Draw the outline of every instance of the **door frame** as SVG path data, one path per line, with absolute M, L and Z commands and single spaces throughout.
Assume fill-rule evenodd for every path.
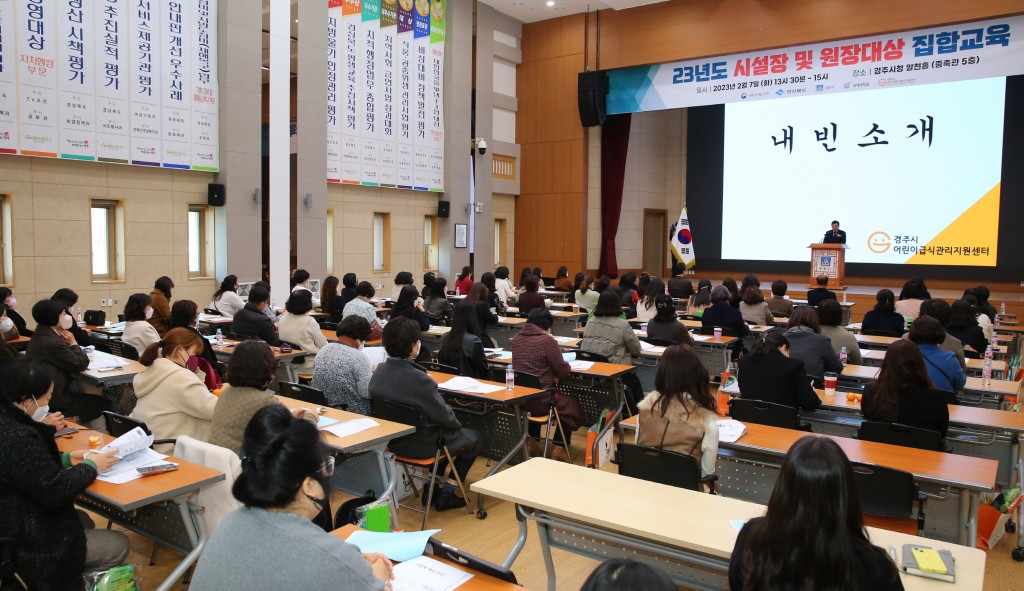
M 646 229 L 646 222 L 648 213 L 660 213 L 666 225 L 668 221 L 667 209 L 643 208 L 643 216 L 641 224 L 642 228 L 642 234 L 646 240 L 647 227 Z M 666 266 L 668 254 L 667 251 L 667 246 L 663 246 L 661 253 L 661 260 L 658 267 L 659 269 L 658 276 L 662 277 L 666 276 Z M 648 259 L 645 245 L 642 240 L 642 270 L 646 272 L 648 268 Z M 662 229 L 662 236 L 666 236 L 667 227 Z

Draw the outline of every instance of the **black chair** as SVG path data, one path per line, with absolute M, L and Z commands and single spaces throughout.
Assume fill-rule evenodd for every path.
M 283 381 L 279 383 L 279 395 L 291 398 L 314 405 L 323 406 L 328 406 L 327 401 L 322 391 L 313 387 L 300 384 Z
M 337 331 L 338 323 L 325 320 L 319 323 L 321 329 L 326 330 Z
M 460 375 L 460 370 L 455 367 L 434 361 L 425 361 L 417 361 L 416 363 L 425 369 L 441 373 L 453 375 Z
M 928 496 L 921 492 L 911 473 L 884 467 L 854 463 L 853 468 L 861 493 L 862 508 L 866 518 L 866 524 L 885 529 L 892 529 L 913 535 L 923 536 L 925 525 L 924 506 Z M 913 519 L 916 525 L 915 531 L 905 527 L 898 527 Z M 872 520 L 869 516 L 880 516 L 881 520 Z M 914 513 L 914 502 L 918 512 Z
M 945 451 L 945 445 L 939 432 L 900 424 L 871 421 L 863 421 L 856 434 L 858 439 L 901 446 L 940 452 Z
M 575 350 L 576 360 L 595 362 L 609 363 L 609 359 L 607 356 L 582 350 Z
M 103 411 L 106 428 L 109 434 L 114 437 L 119 437 L 131 431 L 136 428 L 141 427 L 147 435 L 153 435 L 145 422 L 109 411 Z M 155 439 L 152 445 L 165 444 L 172 444 L 176 443 L 176 439 Z
M 420 530 L 425 529 L 438 480 L 438 470 L 444 460 L 446 472 L 450 471 L 454 476 L 457 484 L 466 501 L 469 514 L 474 513 L 469 501 L 468 492 L 458 473 L 454 471 L 454 457 L 449 451 L 443 436 L 439 436 L 434 457 L 424 459 L 404 457 L 396 454 L 395 461 L 402 465 L 406 478 L 413 486 L 414 498 L 422 498 L 422 495 L 415 485 L 416 480 L 423 481 L 428 488 L 423 509 L 412 506 L 398 504 L 411 510 L 424 513 Z M 436 428 L 416 409 L 407 405 L 383 399 L 373 399 L 373 416 L 398 423 L 415 426 L 417 432 Z M 409 469 L 411 465 L 430 472 L 430 478 L 414 475 Z M 486 517 L 486 513 L 479 509 L 479 495 L 477 516 L 482 519 Z M 407 435 L 390 441 L 394 443 L 411 435 Z
M 16 564 L 14 557 L 15 539 L 4 537 L 0 539 L 0 583 L 6 590 L 11 580 L 16 581 L 20 588 L 28 590 L 28 587 L 17 573 Z M 9 588 L 19 588 L 13 586 Z
M 861 334 L 868 336 L 878 336 L 899 338 L 903 335 L 892 331 L 880 330 L 865 330 L 861 329 Z
M 642 340 L 652 345 L 660 347 L 666 347 L 679 344 L 678 341 L 668 339 L 664 339 L 645 337 L 640 340 Z
M 547 458 L 549 446 L 552 440 L 552 434 L 556 432 L 561 436 L 561 444 L 567 455 L 569 463 L 573 462 L 570 448 L 566 443 L 566 436 L 556 404 L 556 396 L 551 396 L 547 415 L 532 416 L 528 417 L 529 422 L 541 425 L 546 425 L 544 439 L 543 456 Z M 515 371 L 515 385 L 528 388 L 543 390 L 544 388 L 538 376 L 527 372 Z
M 964 354 L 965 358 L 970 359 L 983 359 L 983 354 L 973 350 L 969 350 L 965 349 Z
M 799 414 L 796 408 L 776 403 L 738 398 L 730 400 L 730 414 L 733 419 L 743 422 L 748 422 L 770 426 L 811 432 L 811 427 L 809 423 L 801 422 Z
M 425 551 L 430 555 L 442 558 L 458 564 L 465 568 L 493 577 L 511 584 L 518 585 L 517 579 L 511 570 L 467 553 L 430 537 Z
M 700 467 L 692 457 L 668 450 L 634 444 L 620 443 L 617 449 L 617 457 L 619 465 L 619 474 L 658 483 L 690 490 L 700 490 L 699 485 L 704 484 L 708 486 L 711 494 L 717 494 L 716 485 L 717 475 L 700 476 Z
M 241 341 L 256 340 L 260 340 L 258 336 L 253 335 L 231 332 L 221 330 L 225 340 Z
M 714 326 L 702 326 L 699 330 L 698 334 L 708 336 L 714 335 Z M 722 336 L 736 337 L 737 333 L 735 329 L 726 327 L 720 327 L 722 331 Z
M 204 313 L 208 315 L 220 316 L 224 316 L 220 312 L 220 311 L 213 308 L 204 308 Z
M 109 339 L 105 344 L 110 354 L 130 360 L 139 360 L 139 353 L 134 346 L 119 340 Z

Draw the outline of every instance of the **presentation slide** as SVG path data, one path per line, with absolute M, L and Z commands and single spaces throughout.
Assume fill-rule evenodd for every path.
M 751 102 L 725 104 L 721 259 L 807 262 L 809 244 L 820 242 L 835 218 L 847 234 L 847 263 L 946 265 L 995 267 L 997 259 L 1006 78 L 987 79 Z

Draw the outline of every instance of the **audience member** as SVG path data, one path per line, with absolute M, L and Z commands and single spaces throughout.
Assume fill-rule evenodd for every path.
M 729 305 L 734 308 L 738 309 L 741 298 L 738 285 L 734 278 L 730 277 L 727 277 L 723 280 L 721 285 L 727 289 L 730 295 L 729 300 Z
M 556 291 L 571 292 L 573 285 L 568 276 L 568 269 L 565 265 L 558 267 L 553 285 L 553 289 Z
M 227 275 L 222 281 L 219 288 L 213 295 L 209 307 L 225 317 L 232 317 L 240 310 L 244 307 L 245 303 L 237 294 L 238 286 L 237 275 Z
M 583 280 L 579 288 L 575 294 L 575 301 L 581 311 L 588 314 L 596 308 L 599 295 L 593 288 L 594 282 L 593 276 L 587 275 Z
M 785 335 L 776 331 L 770 331 L 756 337 L 750 353 L 742 357 L 739 362 L 738 382 L 743 399 L 758 400 L 809 410 L 815 409 L 821 405 L 821 401 L 811 386 L 811 379 L 805 370 L 804 362 L 790 356 L 789 342 Z
M 419 324 L 421 331 L 429 330 L 430 322 L 424 311 L 424 306 L 422 301 L 419 296 L 419 290 L 412 285 L 405 285 L 400 292 L 399 297 L 390 311 L 389 320 L 395 319 L 399 317 L 405 317 L 414 320 Z
M 153 316 L 153 309 L 150 304 L 152 297 L 143 293 L 134 293 L 127 299 L 124 309 L 125 327 L 120 340 L 135 349 L 139 355 L 151 344 L 160 341 L 160 333 L 147 321 Z
M 412 274 L 406 271 L 402 271 L 397 274 L 394 280 L 394 285 L 391 294 L 391 300 L 396 303 L 399 298 L 402 290 L 405 286 L 410 286 L 414 283 Z
M 903 315 L 895 311 L 895 298 L 893 292 L 887 288 L 877 291 L 876 298 L 876 304 L 873 309 L 866 313 L 861 324 L 861 332 L 865 334 L 883 334 L 891 336 L 900 336 L 905 332 L 906 320 Z
M 27 325 L 25 319 L 16 311 L 17 303 L 17 299 L 10 288 L 4 287 L 0 287 L 0 303 L 3 303 L 6 307 L 8 319 L 9 317 L 13 322 L 20 336 L 31 337 L 33 332 Z
M 913 342 L 901 339 L 895 342 L 888 348 L 877 378 L 866 386 L 862 403 L 863 412 L 866 420 L 900 424 L 937 431 L 945 438 L 948 429 L 949 413 L 946 396 L 934 390 L 932 382 L 926 370 L 924 358 L 918 346 Z
M 325 278 L 321 287 L 321 308 L 328 316 L 330 322 L 336 323 L 341 320 L 345 302 L 338 291 L 339 280 L 336 276 L 330 275 Z
M 474 279 L 471 267 L 467 265 L 463 267 L 462 272 L 457 277 L 455 284 L 455 289 L 456 295 L 464 295 L 468 294 L 474 283 Z
M 831 372 L 842 373 L 843 367 L 828 338 L 820 333 L 820 326 L 815 309 L 808 306 L 795 307 L 793 314 L 788 322 L 785 334 L 789 342 L 790 356 L 804 362 L 807 375 L 813 378 L 818 382 L 822 382 L 825 372 Z
M 995 307 L 989 302 L 990 292 L 988 286 L 980 285 L 974 288 L 974 294 L 977 298 L 980 312 L 986 315 L 991 324 L 995 322 L 995 317 L 997 312 Z
M 343 311 L 341 316 L 344 316 L 344 306 L 348 304 L 353 299 L 358 297 L 357 289 L 358 281 L 355 273 L 347 273 L 343 275 L 342 282 L 343 287 L 340 293 L 342 302 L 341 306 Z
M 774 316 L 779 317 L 789 317 L 792 313 L 794 305 L 793 302 L 785 297 L 788 289 L 788 283 L 781 279 L 777 279 L 772 284 L 772 297 L 768 300 L 769 309 Z
M 733 308 L 730 304 L 730 293 L 725 285 L 720 285 L 711 290 L 710 296 L 711 306 L 705 309 L 701 318 L 703 328 L 719 327 L 733 331 L 734 335 L 741 338 L 745 337 L 749 332 L 749 328 L 744 321 L 738 308 Z
M 509 279 L 509 269 L 504 266 L 500 266 L 495 271 L 497 293 L 503 304 L 507 307 L 516 301 L 516 289 Z
M 855 335 L 842 326 L 843 310 L 838 301 L 829 299 L 821 302 L 817 308 L 820 333 L 829 339 L 834 352 L 838 355 L 845 346 L 847 353 L 847 362 L 856 365 L 863 365 L 863 359 L 859 345 Z
M 648 338 L 666 340 L 681 344 L 694 345 L 693 340 L 685 326 L 678 320 L 673 300 L 670 296 L 662 294 L 655 298 L 656 315 L 648 322 L 646 330 Z
M 774 318 L 767 304 L 759 287 L 753 285 L 746 288 L 742 294 L 743 298 L 739 306 L 739 310 L 744 321 L 756 325 L 766 325 L 774 323 Z
M 317 354 L 314 364 L 312 386 L 322 391 L 329 406 L 368 416 L 371 412 L 369 397 L 369 384 L 373 369 L 369 360 L 362 350 L 370 335 L 371 329 L 365 318 L 357 315 L 351 315 L 342 320 L 336 331 L 338 342 L 330 343 Z
M 495 312 L 491 310 L 490 302 L 489 298 L 490 294 L 486 286 L 480 282 L 473 285 L 463 303 L 471 305 L 475 310 L 477 317 L 477 326 L 480 331 L 475 333 L 481 340 L 485 348 L 493 348 L 495 345 L 493 339 L 487 334 L 488 327 L 499 324 L 499 318 Z
M 175 286 L 172 280 L 166 276 L 162 276 L 155 281 L 153 290 L 149 294 L 151 298 L 151 305 L 153 309 L 153 314 L 148 321 L 154 326 L 161 337 L 168 331 L 168 323 L 170 316 L 170 301 L 172 298 L 172 291 Z
M 286 303 L 286 313 L 281 317 L 279 327 L 279 338 L 296 346 L 302 351 L 308 354 L 302 367 L 311 368 L 313 364 L 313 357 L 321 349 L 327 345 L 327 340 L 324 336 L 317 321 L 309 314 L 313 310 L 312 293 L 307 290 L 293 290 Z
M 490 371 L 488 367 L 483 344 L 479 336 L 480 331 L 475 306 L 467 302 L 460 302 L 455 308 L 453 315 L 451 330 L 442 336 L 437 354 L 437 361 L 458 369 L 460 375 L 478 379 L 489 379 Z
M 451 320 L 453 308 L 447 297 L 447 280 L 443 277 L 436 277 L 431 284 L 430 293 L 424 300 L 424 311 L 430 322 L 435 325 L 444 326 L 448 325 Z
M 712 285 L 709 279 L 701 279 L 698 283 L 698 288 L 695 294 L 689 299 L 686 311 L 687 314 L 692 316 L 701 317 L 705 309 L 711 306 L 711 297 L 710 297 Z
M 812 289 L 807 292 L 807 303 L 809 306 L 816 307 L 823 301 L 829 299 L 837 300 L 836 293 L 828 289 L 829 276 L 822 274 L 816 277 L 816 288 Z
M 357 289 L 357 297 L 348 302 L 344 308 L 343 319 L 353 315 L 359 316 L 364 318 L 370 326 L 371 332 L 369 340 L 377 340 L 381 338 L 382 334 L 382 327 L 379 322 L 376 313 L 376 307 L 369 301 L 374 297 L 375 293 L 373 286 L 369 282 L 363 281 L 358 284 Z
M 946 327 L 950 322 L 952 312 L 950 306 L 945 300 L 932 298 L 922 302 L 920 309 L 920 315 L 930 316 L 939 321 L 946 331 L 944 341 L 939 345 L 939 349 L 953 353 L 957 358 L 957 360 L 962 370 L 966 370 L 966 360 L 964 347 L 960 340 L 951 335 Z M 903 339 L 909 339 L 909 334 L 904 334 Z
M 913 320 L 918 316 L 921 303 L 925 300 L 931 298 L 923 279 L 919 277 L 912 277 L 906 281 L 895 305 L 895 311 L 900 314 Z
M 430 295 L 432 286 L 436 278 L 436 274 L 428 271 L 424 273 L 423 280 L 423 286 L 421 289 L 421 297 L 425 300 Z
M 666 574 L 657 568 L 636 560 L 620 558 L 608 560 L 596 568 L 587 578 L 580 591 L 676 591 L 676 586 Z
M 928 375 L 934 385 L 935 389 L 954 394 L 962 390 L 966 382 L 966 376 L 958 363 L 954 354 L 950 352 L 941 350 L 938 345 L 942 343 L 945 337 L 945 332 L 938 320 L 927 316 L 921 316 L 914 321 L 909 332 L 909 339 L 917 344 L 924 359 Z
M 545 298 L 538 293 L 540 281 L 537 276 L 531 275 L 526 278 L 524 286 L 524 290 L 518 294 L 518 308 L 520 314 L 528 315 L 533 309 L 542 308 L 546 308 Z
M 51 299 L 60 302 L 63 306 L 67 314 L 71 317 L 73 321 L 69 330 L 79 345 L 84 347 L 92 344 L 91 339 L 91 331 L 83 328 L 78 324 L 80 320 L 75 309 L 79 299 L 78 294 L 69 288 L 60 288 L 51 297 Z
M 986 341 L 983 330 L 977 323 L 977 318 L 970 303 L 964 300 L 958 300 L 952 304 L 950 316 L 946 332 L 961 342 L 964 351 L 970 350 L 973 358 L 981 358 L 991 341 Z
M 203 350 L 199 357 L 205 361 L 211 371 L 217 373 L 217 380 L 206 379 L 205 382 L 208 388 L 214 388 L 211 384 L 221 381 L 219 377 L 224 371 L 224 366 L 218 359 L 211 343 L 198 331 L 198 305 L 190 300 L 178 300 L 172 305 L 170 318 L 168 324 L 169 329 L 182 328 L 189 330 L 202 339 Z M 203 372 L 207 371 L 204 367 Z
M 668 280 L 668 295 L 676 299 L 687 299 L 695 293 L 691 280 L 685 277 L 686 269 L 686 263 L 678 262 L 673 265 L 673 277 Z
M 659 278 L 652 278 L 643 292 L 641 297 L 637 304 L 636 315 L 637 320 L 641 322 L 647 322 L 654 317 L 657 312 L 655 305 L 655 298 L 660 295 L 665 295 L 666 288 L 664 282 Z
M 280 346 L 281 342 L 275 325 L 264 313 L 264 309 L 269 306 L 270 292 L 266 287 L 256 284 L 250 290 L 248 301 L 242 309 L 234 315 L 231 326 L 234 333 L 242 336 L 258 338 L 273 346 Z
M 320 306 L 320 298 L 317 294 L 313 293 L 309 286 L 310 274 L 305 269 L 296 269 L 291 278 L 291 292 L 293 293 L 297 291 L 305 291 L 310 293 L 313 306 L 315 308 Z

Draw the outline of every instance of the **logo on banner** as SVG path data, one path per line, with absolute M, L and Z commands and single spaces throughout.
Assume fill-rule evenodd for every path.
M 868 247 L 871 252 L 878 254 L 882 254 L 888 251 L 891 246 L 891 239 L 889 235 L 884 232 L 877 231 L 871 234 L 868 238 Z

